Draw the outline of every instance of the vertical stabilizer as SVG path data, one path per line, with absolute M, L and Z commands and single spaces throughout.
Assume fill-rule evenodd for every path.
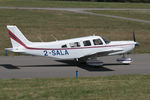
M 18 26 L 12 25 L 7 25 L 7 27 L 11 41 L 12 45 L 13 48 L 24 47 L 26 48 L 28 44 L 30 44 L 32 43 L 28 40 L 26 38 L 22 33 L 17 27 Z

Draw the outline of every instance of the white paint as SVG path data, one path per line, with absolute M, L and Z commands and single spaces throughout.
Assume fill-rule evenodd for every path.
M 33 55 L 42 56 L 52 57 L 64 59 L 75 59 L 82 58 L 87 60 L 88 58 L 104 56 L 112 55 L 123 54 L 127 53 L 134 49 L 135 47 L 136 42 L 132 41 L 111 41 L 111 42 L 107 44 L 101 36 L 89 36 L 77 38 L 70 39 L 57 41 L 49 42 L 32 42 L 28 41 L 19 29 L 15 26 L 11 25 L 7 25 L 8 30 L 10 35 L 12 46 L 14 48 L 5 48 L 13 52 L 20 52 L 25 54 L 29 54 Z M 94 45 L 93 40 L 95 39 L 99 39 L 103 42 L 102 43 L 101 45 Z M 77 42 L 78 42 L 80 46 L 81 47 L 71 47 L 69 44 Z M 91 46 L 84 46 L 83 41 L 85 41 L 88 40 L 91 42 Z M 64 45 L 68 46 L 66 48 L 62 48 L 63 44 Z

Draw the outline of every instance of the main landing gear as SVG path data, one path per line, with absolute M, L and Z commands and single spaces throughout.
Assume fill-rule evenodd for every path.
M 125 54 L 123 54 L 122 58 L 118 58 L 117 60 L 119 63 L 128 65 L 131 64 L 132 60 L 131 58 L 127 58 L 126 59 Z
M 87 65 L 94 66 L 103 66 L 104 63 L 98 59 L 96 58 L 88 58 L 86 62 Z
M 83 59 L 75 59 L 75 61 L 81 64 L 85 64 L 91 66 L 103 66 L 104 63 L 95 57 L 91 57 L 93 58 Z

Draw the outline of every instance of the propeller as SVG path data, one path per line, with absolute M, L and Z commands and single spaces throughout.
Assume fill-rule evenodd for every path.
M 135 43 L 136 41 L 135 32 L 133 30 L 133 39 Z
M 135 46 L 139 46 L 140 44 L 137 42 L 136 41 L 135 32 L 133 30 L 133 38 L 134 42 L 136 42 Z

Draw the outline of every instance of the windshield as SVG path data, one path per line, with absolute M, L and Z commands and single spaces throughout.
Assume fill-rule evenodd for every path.
M 111 41 L 103 37 L 102 38 L 106 44 L 110 43 Z

